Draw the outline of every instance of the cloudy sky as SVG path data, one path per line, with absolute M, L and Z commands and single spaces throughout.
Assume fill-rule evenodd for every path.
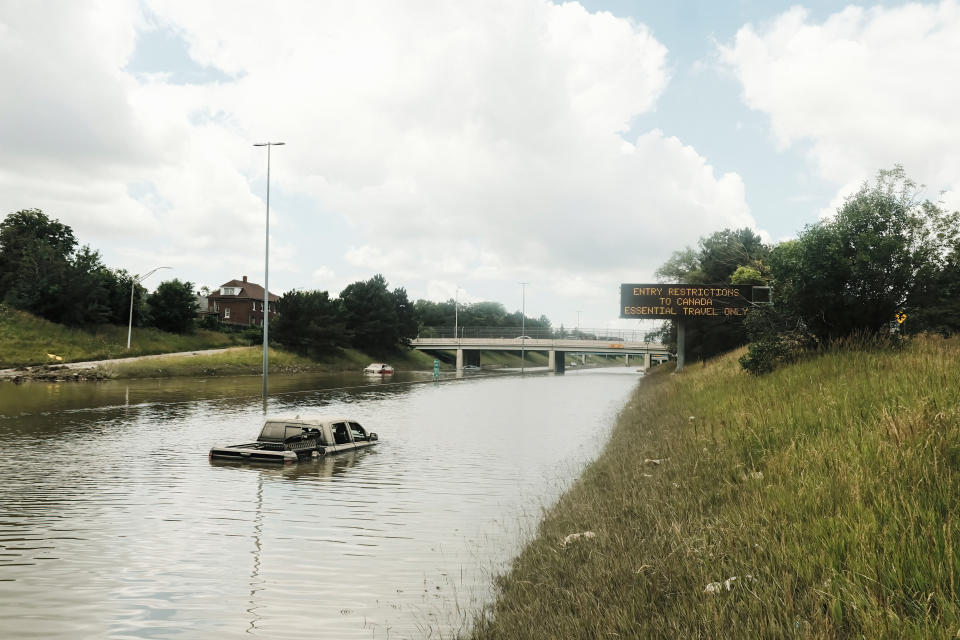
M 0 0 L 0 215 L 35 207 L 71 226 L 81 242 L 101 251 L 106 265 L 138 273 L 168 264 L 145 285 L 174 277 L 212 287 L 241 276 L 263 283 L 267 153 L 257 142 L 285 141 L 271 152 L 270 290 L 321 289 L 336 294 L 347 284 L 380 273 L 414 299 L 494 300 L 519 310 L 523 281 L 527 315 L 547 315 L 556 326 L 635 326 L 638 321 L 616 321 L 620 282 L 644 282 L 671 253 L 718 229 L 749 226 L 772 242 L 787 238 L 831 211 L 876 170 L 898 164 L 953 209 L 960 205 L 960 2 L 840 2 L 587 0 L 560 4 L 542 0 L 225 1 L 163 0 Z

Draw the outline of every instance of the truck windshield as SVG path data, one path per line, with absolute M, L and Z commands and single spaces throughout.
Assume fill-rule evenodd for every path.
M 279 441 L 284 439 L 285 435 L 284 423 L 273 422 L 269 422 L 264 425 L 258 440 L 274 440 Z

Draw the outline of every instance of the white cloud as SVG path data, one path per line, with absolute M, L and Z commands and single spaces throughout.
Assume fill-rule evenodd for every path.
M 271 289 L 292 289 L 384 272 L 392 286 L 471 280 L 535 281 L 543 292 L 610 302 L 614 284 L 647 276 L 670 252 L 722 227 L 754 226 L 739 175 L 717 173 L 696 150 L 656 130 L 623 140 L 633 118 L 652 109 L 669 80 L 666 48 L 643 25 L 602 13 L 592 15 L 577 3 L 557 5 L 541 0 L 504 0 L 482 3 L 326 3 L 289 1 L 281 4 L 145 0 L 145 17 L 125 3 L 63 3 L 61 12 L 28 2 L 0 6 L 0 29 L 20 37 L 0 40 L 0 71 L 25 90 L 24 104 L 0 103 L 0 190 L 8 210 L 37 205 L 75 228 L 82 239 L 123 260 L 177 262 L 193 280 L 218 282 L 262 268 L 264 158 L 250 143 L 282 139 L 288 145 L 273 152 L 272 188 L 295 199 L 271 207 Z M 122 72 L 143 29 L 167 29 L 181 38 L 194 61 L 233 79 L 199 85 L 171 84 L 163 72 L 135 75 Z M 346 221 L 338 236 L 311 237 L 309 230 L 319 211 Z
M 720 47 L 721 58 L 732 68 L 742 84 L 744 101 L 752 108 L 769 114 L 771 129 L 779 145 L 786 147 L 806 140 L 812 143 L 808 154 L 822 177 L 840 187 L 828 212 L 879 170 L 901 162 L 910 176 L 934 189 L 957 187 L 960 174 L 960 121 L 956 117 L 956 106 L 960 101 L 960 86 L 952 80 L 960 76 L 960 7 L 954 0 L 946 0 L 938 4 L 912 4 L 891 8 L 848 7 L 820 23 L 812 22 L 804 9 L 795 7 L 761 28 L 750 25 L 741 28 L 732 44 Z
M 468 290 L 451 281 L 441 280 L 429 280 L 426 285 L 426 299 L 437 302 L 445 302 L 449 300 L 455 300 L 461 305 L 465 305 L 484 301 L 483 296 L 475 296 Z
M 311 276 L 314 282 L 322 284 L 332 281 L 336 274 L 332 269 L 326 266 L 322 266 L 312 271 Z

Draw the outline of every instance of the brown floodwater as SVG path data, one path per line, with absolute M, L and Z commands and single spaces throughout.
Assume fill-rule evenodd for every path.
M 283 468 L 210 463 L 209 447 L 254 439 L 264 419 L 258 377 L 0 385 L 0 638 L 18 638 L 450 638 L 467 631 L 473 615 L 492 599 L 492 576 L 504 570 L 536 526 L 543 507 L 550 505 L 599 451 L 639 374 L 630 367 L 542 375 L 476 377 L 436 384 L 411 373 L 385 379 L 351 376 L 272 376 L 268 414 L 333 414 L 353 417 L 382 438 L 375 448 Z

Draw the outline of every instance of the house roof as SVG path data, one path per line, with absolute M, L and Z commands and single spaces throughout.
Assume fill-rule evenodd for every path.
M 216 293 L 213 293 L 208 297 L 222 299 L 248 299 L 263 300 L 264 296 L 264 289 L 261 285 L 247 281 L 245 276 L 243 280 L 234 279 L 221 285 Z M 238 295 L 221 295 L 220 291 L 224 287 L 235 287 L 241 289 Z M 275 294 L 269 293 L 269 301 L 275 301 L 280 298 Z

